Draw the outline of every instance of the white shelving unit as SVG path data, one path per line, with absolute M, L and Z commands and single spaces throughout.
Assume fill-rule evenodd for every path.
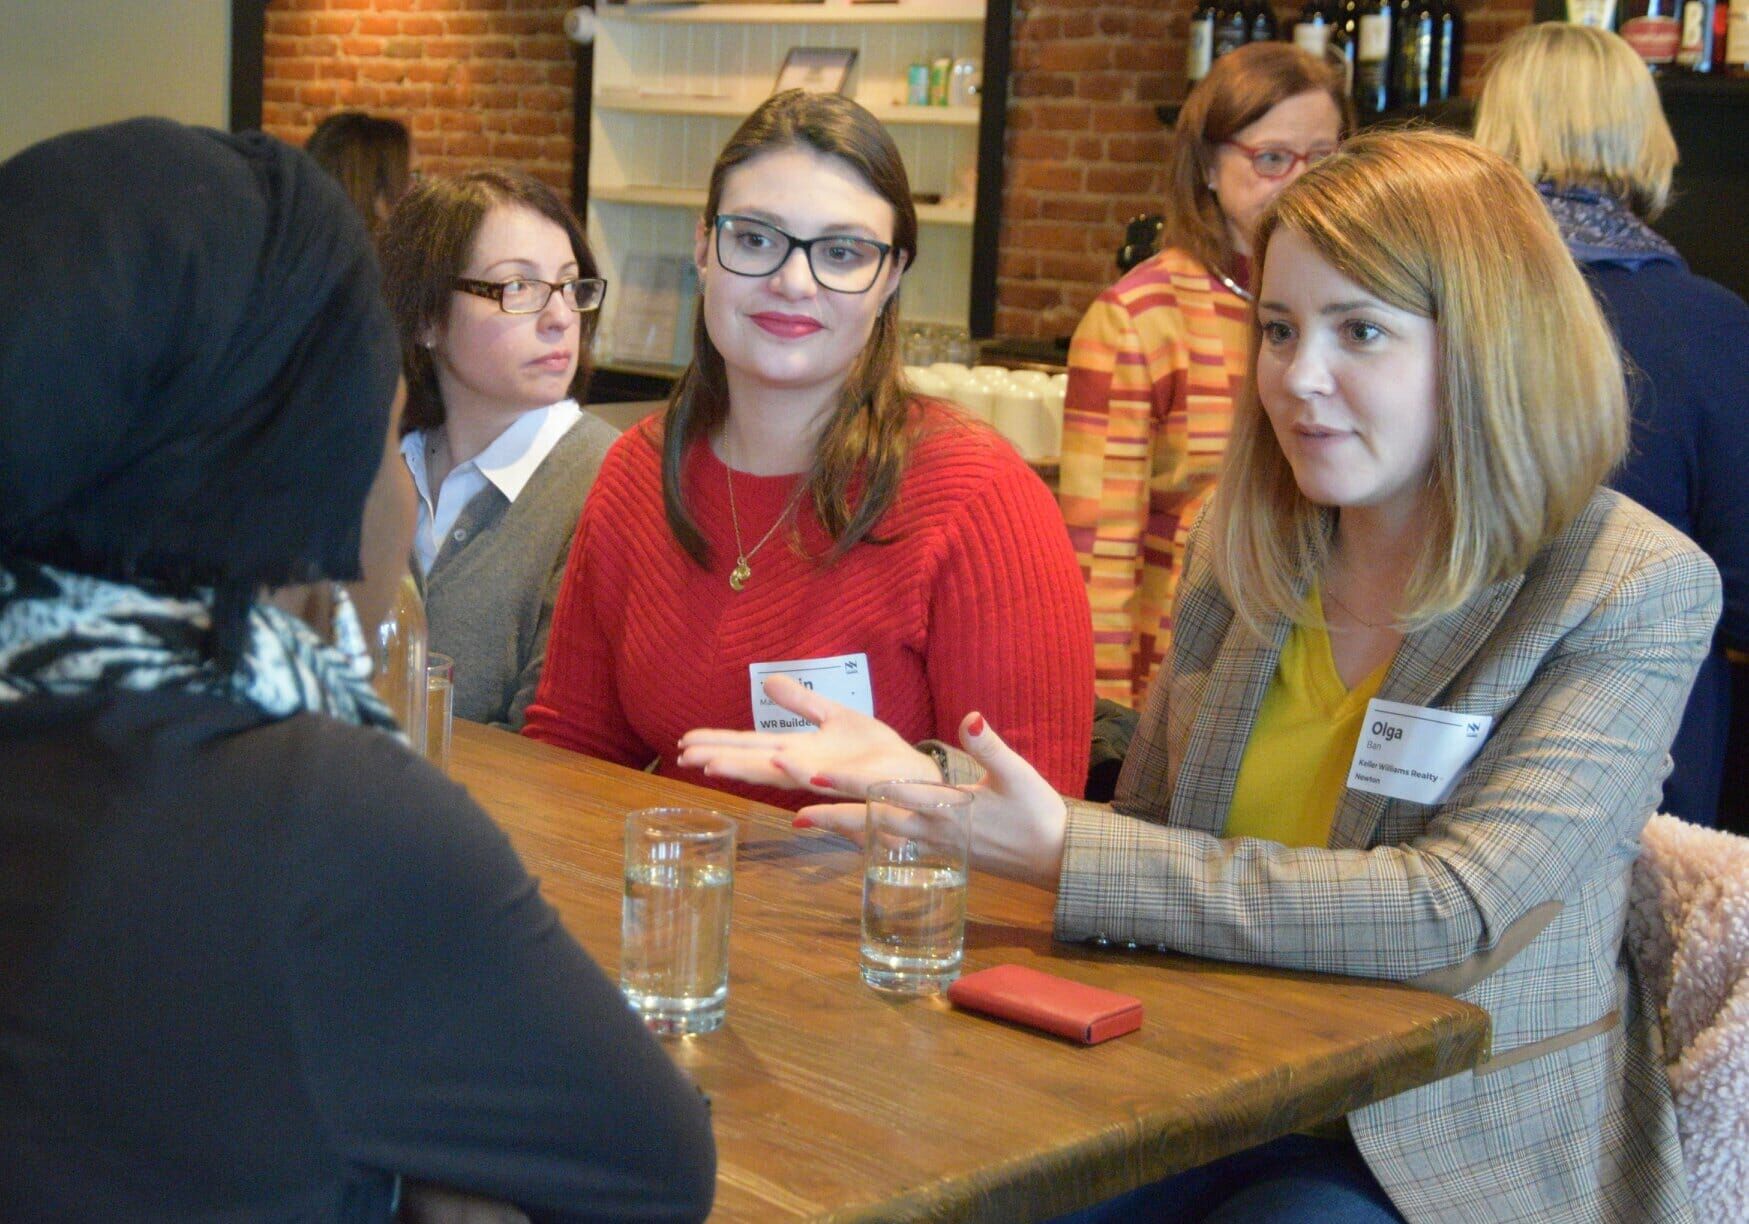
M 714 158 L 744 117 L 769 95 L 787 52 L 794 47 L 843 47 L 858 52 L 846 91 L 886 124 L 901 152 L 914 192 L 940 196 L 939 204 L 919 204 L 919 257 L 901 292 L 905 319 L 967 325 L 970 302 L 980 123 L 979 107 L 914 107 L 905 105 L 908 66 L 942 56 L 971 57 L 983 67 L 985 0 L 898 0 L 892 3 L 853 4 L 846 0 L 796 4 L 597 4 L 590 111 L 587 227 L 593 252 L 609 280 L 623 282 L 626 260 L 641 255 L 690 256 Z M 610 289 L 598 333 L 598 363 L 615 365 L 616 294 Z

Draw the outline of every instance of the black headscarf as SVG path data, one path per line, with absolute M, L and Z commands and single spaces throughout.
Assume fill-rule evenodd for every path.
M 223 640 L 254 588 L 358 575 L 362 505 L 379 463 L 397 372 L 396 338 L 364 227 L 338 185 L 302 153 L 259 133 L 232 135 L 143 118 L 40 142 L 0 165 L 0 554 L 176 592 L 211 586 L 219 593 L 214 626 Z

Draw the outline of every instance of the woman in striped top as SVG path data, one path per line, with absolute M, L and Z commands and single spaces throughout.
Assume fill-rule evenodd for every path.
M 1165 249 L 1135 268 L 1096 300 L 1076 330 L 1069 357 L 1060 498 L 1093 608 L 1097 695 L 1139 708 L 1169 644 L 1173 603 L 1190 526 L 1216 479 L 1248 357 L 1251 234 L 1262 208 L 1307 166 L 1332 152 L 1354 123 L 1341 71 L 1286 43 L 1251 44 L 1221 58 L 1179 111 L 1168 169 Z

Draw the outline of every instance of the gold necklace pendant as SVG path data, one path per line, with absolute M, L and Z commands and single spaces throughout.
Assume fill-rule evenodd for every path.
M 737 593 L 742 591 L 751 577 L 750 556 L 756 553 L 772 536 L 795 508 L 806 485 L 805 480 L 799 479 L 787 502 L 777 518 L 751 549 L 743 551 L 739 529 L 732 468 L 724 461 L 732 529 L 737 551 L 737 562 L 728 579 L 731 589 Z

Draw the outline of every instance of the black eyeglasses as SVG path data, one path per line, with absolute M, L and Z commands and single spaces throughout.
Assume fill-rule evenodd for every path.
M 453 287 L 459 291 L 496 301 L 503 312 L 515 315 L 538 313 L 546 308 L 554 291 L 559 291 L 567 308 L 580 314 L 598 310 L 604 300 L 607 282 L 600 278 L 577 278 L 560 282 L 549 282 L 527 278 L 513 278 L 498 282 L 485 281 L 466 278 L 454 278 Z
M 825 235 L 803 240 L 765 222 L 744 216 L 720 215 L 714 221 L 717 260 L 725 270 L 738 275 L 757 277 L 771 276 L 784 266 L 795 249 L 803 250 L 812 276 L 822 288 L 848 294 L 862 294 L 874 287 L 892 245 L 850 235 Z

